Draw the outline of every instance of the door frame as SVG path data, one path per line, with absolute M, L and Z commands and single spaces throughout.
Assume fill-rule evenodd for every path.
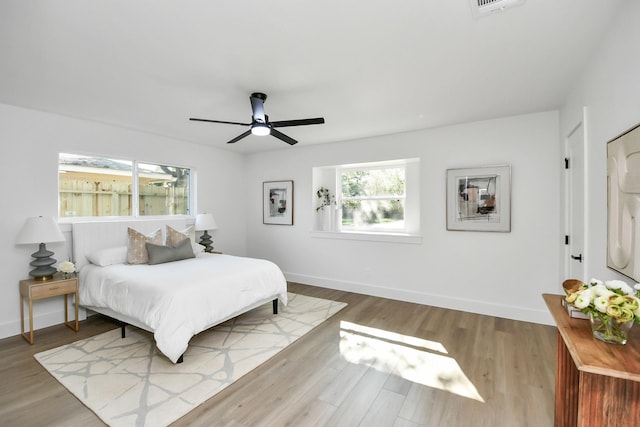
M 587 232 L 589 217 L 587 206 L 589 206 L 587 173 L 588 157 L 587 145 L 588 140 L 587 123 L 588 116 L 587 111 L 586 105 L 582 110 L 582 116 L 579 120 L 564 137 L 564 157 L 568 158 L 570 153 L 569 146 L 570 138 L 582 127 L 583 168 L 582 172 L 583 188 L 583 224 L 582 237 L 583 275 L 586 276 L 578 279 L 582 280 L 586 280 L 587 273 L 590 259 L 588 255 L 588 241 L 589 237 Z M 565 168 L 564 179 L 564 236 L 571 235 L 571 219 L 570 214 L 571 210 L 569 206 L 571 202 L 571 183 L 569 170 Z M 561 265 L 563 266 L 562 280 L 567 279 L 570 271 L 571 255 L 571 244 L 563 244 L 564 248 L 563 252 L 563 261 Z

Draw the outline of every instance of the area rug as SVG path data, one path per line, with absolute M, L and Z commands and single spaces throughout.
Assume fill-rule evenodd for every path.
M 165 426 L 176 420 L 270 358 L 346 306 L 344 303 L 289 293 L 287 306 L 274 316 L 271 303 L 265 305 L 200 334 L 191 340 L 182 364 L 173 364 L 156 349 L 151 333 L 132 327 L 128 328 L 126 338 L 122 339 L 118 329 L 34 355 L 35 359 L 84 404 L 110 426 Z

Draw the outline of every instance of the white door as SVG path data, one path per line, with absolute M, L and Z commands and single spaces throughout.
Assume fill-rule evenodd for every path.
M 583 281 L 588 280 L 585 276 L 584 232 L 585 218 L 584 213 L 585 209 L 584 156 L 584 126 L 582 121 L 567 138 L 567 158 L 566 163 L 568 167 L 567 172 L 568 183 L 567 190 L 566 207 L 568 215 L 567 239 L 568 241 L 566 254 L 567 258 L 567 278 L 578 279 Z

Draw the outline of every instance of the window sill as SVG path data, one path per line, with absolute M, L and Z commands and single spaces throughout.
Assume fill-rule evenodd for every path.
M 379 242 L 413 244 L 422 244 L 422 235 L 395 233 L 373 233 L 338 231 L 318 231 L 314 230 L 310 232 L 312 238 L 340 239 L 345 240 L 374 241 Z

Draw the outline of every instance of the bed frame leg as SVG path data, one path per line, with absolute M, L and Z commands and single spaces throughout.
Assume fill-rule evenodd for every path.
M 272 301 L 273 309 L 273 314 L 278 314 L 278 300 L 277 298 Z
M 182 355 L 178 358 L 178 359 L 176 363 L 178 364 L 183 363 L 184 360 L 183 359 L 184 354 Z
M 126 335 L 125 332 L 125 328 L 126 324 L 125 322 L 121 322 L 121 338 L 124 339 Z

